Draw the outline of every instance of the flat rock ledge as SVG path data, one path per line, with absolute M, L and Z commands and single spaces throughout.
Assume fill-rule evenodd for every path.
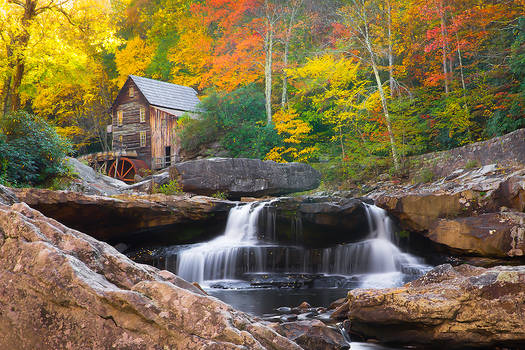
M 131 350 L 172 349 L 301 349 L 298 345 L 247 315 L 234 309 L 214 298 L 205 295 L 197 288 L 169 272 L 133 262 L 110 246 L 80 232 L 70 229 L 21 203 L 10 206 L 0 205 L 0 335 L 0 349 L 127 349 Z
M 438 266 L 422 277 L 399 288 L 377 290 L 369 289 L 357 289 L 349 292 L 347 300 L 340 308 L 347 307 L 351 333 L 360 335 L 368 339 L 375 339 L 385 343 L 413 345 L 417 344 L 439 348 L 492 347 L 500 346 L 504 347 L 521 348 L 525 347 L 525 266 L 499 266 L 488 269 L 466 265 L 456 267 L 447 264 Z
M 107 241 L 124 240 L 132 236 L 151 230 L 159 230 L 164 229 L 176 236 L 181 227 L 177 228 L 173 225 L 188 225 L 196 222 L 225 221 L 230 208 L 236 203 L 208 197 L 198 196 L 190 196 L 186 194 L 169 196 L 161 194 L 145 195 L 127 195 L 123 194 L 110 197 L 90 195 L 69 191 L 55 191 L 33 188 L 24 189 L 10 189 L 10 193 L 14 193 L 18 201 L 27 203 L 31 207 L 56 220 L 70 227 L 81 231 L 101 240 Z

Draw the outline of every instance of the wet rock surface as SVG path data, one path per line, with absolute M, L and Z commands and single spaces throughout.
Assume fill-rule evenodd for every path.
M 335 350 L 350 349 L 350 345 L 344 339 L 340 332 L 328 326 L 321 321 L 317 320 L 305 320 L 300 321 L 277 323 L 271 324 L 271 327 L 278 333 L 292 340 L 305 349 L 326 350 Z
M 422 277 L 399 288 L 381 289 L 356 289 L 348 292 L 347 305 L 351 332 L 367 339 L 375 339 L 382 342 L 396 344 L 417 344 L 441 348 L 446 347 L 453 348 L 506 346 L 519 348 L 525 346 L 525 270 L 525 266 L 499 266 L 488 269 L 466 265 L 461 265 L 456 267 L 447 264 L 438 266 Z
M 304 302 L 295 307 L 280 307 L 275 310 L 278 313 L 274 315 L 267 315 L 264 319 L 268 321 L 270 327 L 280 334 L 294 341 L 305 349 L 336 350 L 350 349 L 350 343 L 343 335 L 338 324 L 335 324 L 330 318 L 326 308 L 320 307 L 315 308 L 306 302 Z
M 35 188 L 17 189 L 5 188 L 5 204 L 21 201 L 40 211 L 45 215 L 99 239 L 113 244 L 124 243 L 129 246 L 132 242 L 170 245 L 200 241 L 219 233 L 224 227 L 229 210 L 238 203 L 204 196 L 151 194 L 118 194 L 111 197 L 85 194 L 71 191 L 55 191 Z M 368 227 L 363 200 L 351 198 L 302 196 L 304 197 L 285 197 L 274 200 L 265 209 L 260 221 L 263 238 L 285 243 L 294 243 L 299 242 L 308 246 L 321 247 L 336 244 L 359 241 L 368 231 Z M 275 226 L 269 226 L 264 223 L 275 223 Z
M 302 196 L 298 197 L 283 197 L 273 201 L 269 214 L 276 216 L 276 229 L 277 235 L 276 240 L 282 242 L 293 242 L 298 241 L 308 246 L 323 246 L 340 243 L 355 242 L 363 239 L 369 229 L 365 209 L 364 203 L 373 204 L 372 200 L 364 198 L 346 198 L 335 196 Z
M 134 263 L 110 246 L 48 218 L 21 203 L 10 206 L 0 205 L 0 313 L 0 349 L 111 349 L 204 349 L 301 349 L 296 344 L 254 319 L 211 297 L 204 295 L 201 290 L 169 272 Z
M 224 192 L 231 198 L 238 198 L 246 196 L 260 197 L 270 195 L 280 195 L 308 190 L 317 188 L 320 183 L 320 173 L 307 164 L 299 163 L 288 163 L 284 164 L 254 159 L 240 158 L 214 158 L 210 159 L 194 160 L 175 164 L 170 169 L 170 177 L 177 180 L 182 186 L 184 191 L 204 195 L 211 195 L 218 192 Z

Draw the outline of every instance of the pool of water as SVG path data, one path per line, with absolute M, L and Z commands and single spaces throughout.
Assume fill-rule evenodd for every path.
M 389 286 L 392 282 L 392 276 L 386 276 L 383 274 L 377 274 L 374 278 L 362 279 L 356 278 L 348 280 L 344 287 L 306 288 L 279 288 L 275 287 L 265 288 L 254 288 L 249 282 L 236 280 L 228 280 L 208 281 L 204 288 L 209 295 L 215 297 L 241 311 L 273 321 L 283 313 L 276 309 L 283 307 L 287 307 L 291 308 L 296 307 L 305 301 L 314 308 L 319 307 L 328 307 L 333 301 L 345 297 L 351 289 L 360 287 L 364 283 L 370 286 L 382 287 L 381 284 L 386 282 Z M 355 342 L 352 341 L 350 345 L 352 350 L 400 350 L 403 348 L 395 348 L 373 343 Z M 315 318 L 326 321 L 330 321 L 328 314 L 323 314 Z M 399 280 L 398 283 L 403 283 L 403 280 Z
M 313 307 L 327 307 L 332 302 L 347 295 L 348 290 L 340 288 L 324 289 L 305 288 L 305 289 L 254 288 L 250 289 L 228 289 L 206 288 L 206 293 L 219 299 L 239 310 L 258 316 L 262 316 L 275 314 L 278 307 L 293 307 L 297 306 L 303 302 L 307 302 Z

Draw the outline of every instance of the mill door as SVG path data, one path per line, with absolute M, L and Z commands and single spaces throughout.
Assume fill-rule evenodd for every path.
M 167 167 L 171 166 L 171 146 L 166 146 L 165 149 L 165 167 Z

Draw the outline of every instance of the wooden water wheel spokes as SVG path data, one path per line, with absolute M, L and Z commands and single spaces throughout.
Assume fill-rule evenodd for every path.
M 126 182 L 135 182 L 135 176 L 140 168 L 148 168 L 145 162 L 141 160 L 136 159 L 132 159 L 124 157 L 120 157 L 113 161 L 108 171 L 108 176 L 116 178 Z

